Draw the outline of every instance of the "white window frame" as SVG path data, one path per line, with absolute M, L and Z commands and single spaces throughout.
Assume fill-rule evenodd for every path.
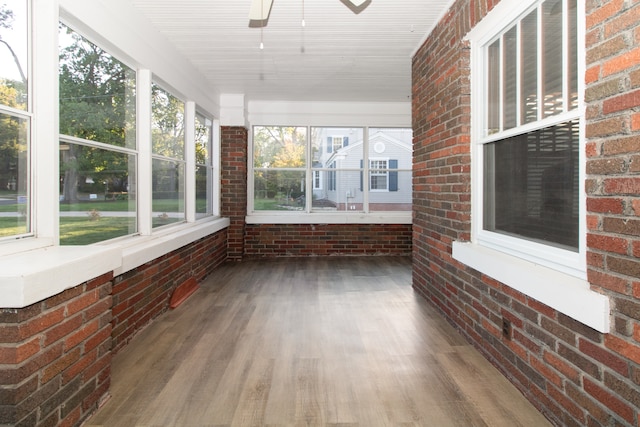
M 247 214 L 244 221 L 248 224 L 412 224 L 412 211 L 370 211 L 366 209 L 362 211 L 338 211 L 328 212 L 312 211 L 311 202 L 307 204 L 305 211 L 301 212 L 269 211 L 254 211 L 254 173 L 256 168 L 253 164 L 253 126 L 286 126 L 307 127 L 307 135 L 311 135 L 311 128 L 318 127 L 330 128 L 335 127 L 363 127 L 363 156 L 367 157 L 369 150 L 369 129 L 382 127 L 378 126 L 357 125 L 351 126 L 346 123 L 342 126 L 319 124 L 312 125 L 292 124 L 283 125 L 253 124 L 249 133 L 248 152 Z M 327 177 L 341 170 L 349 172 L 361 172 L 363 179 L 363 188 L 367 189 L 363 196 L 363 205 L 369 206 L 370 183 L 368 179 L 370 169 L 368 160 L 363 162 L 363 167 L 355 169 L 338 169 L 330 168 L 320 169 L 321 173 L 326 171 Z M 306 180 L 306 194 L 313 194 L 313 174 L 309 171 L 318 170 L 311 167 L 311 152 L 310 148 L 307 152 L 307 166 L 305 166 Z M 399 172 L 411 172 L 411 169 L 400 169 L 393 169 Z M 408 128 L 407 126 L 385 126 L 387 127 Z M 331 135 L 332 143 L 336 136 Z M 349 146 L 354 142 L 349 141 Z M 326 184 L 329 185 L 329 177 Z M 334 185 L 338 186 L 337 180 Z M 307 143 L 310 144 L 310 137 Z
M 344 136 L 332 136 L 332 151 L 335 152 L 343 148 L 344 148 Z
M 502 0 L 466 37 L 471 46 L 471 112 L 472 192 L 472 225 L 471 242 L 453 242 L 453 255 L 455 259 L 599 331 L 608 333 L 610 325 L 609 301 L 607 297 L 591 290 L 586 278 L 586 228 L 585 224 L 586 200 L 584 193 L 585 167 L 584 142 L 584 120 L 580 120 L 580 132 L 581 138 L 579 168 L 580 222 L 579 231 L 580 241 L 577 253 L 552 247 L 483 230 L 483 144 L 527 131 L 527 127 L 523 126 L 488 137 L 484 137 L 484 90 L 486 81 L 484 55 L 486 46 L 534 7 L 541 4 L 544 0 Z M 584 81 L 579 79 L 578 86 L 579 99 L 578 110 L 551 117 L 536 123 L 531 130 L 556 124 L 577 118 L 584 119 Z M 578 40 L 584 40 L 584 2 L 578 1 Z M 578 76 L 584 75 L 584 43 L 578 43 Z
M 369 190 L 372 192 L 389 192 L 389 166 L 388 168 L 389 158 L 383 158 L 369 157 L 369 180 L 368 178 L 369 185 Z M 384 189 L 373 189 L 371 180 L 373 176 L 384 176 L 385 178 L 386 184 Z M 374 168 L 373 166 L 374 162 L 384 162 L 385 165 L 384 168 Z
M 37 173 L 31 168 L 32 226 L 33 236 L 0 244 L 0 306 L 7 308 L 22 308 L 42 300 L 108 272 L 119 275 L 230 226 L 229 218 L 219 218 L 220 206 L 220 139 L 219 120 L 214 120 L 212 157 L 214 170 L 212 193 L 213 216 L 151 230 L 151 91 L 152 71 L 140 65 L 134 58 L 141 60 L 152 58 L 149 62 L 194 97 L 185 96 L 178 90 L 172 91 L 183 100 L 200 99 L 211 108 L 216 108 L 213 100 L 203 95 L 198 85 L 192 81 L 179 81 L 190 73 L 197 74 L 197 70 L 186 63 L 179 76 L 167 71 L 175 68 L 170 54 L 149 56 L 149 52 L 164 52 L 166 46 L 152 38 L 147 37 L 139 43 L 125 46 L 124 52 L 110 40 L 134 40 L 137 35 L 124 26 L 113 25 L 104 19 L 112 6 L 68 0 L 30 0 L 32 48 L 33 54 L 30 63 L 30 95 L 33 104 L 31 131 L 31 163 L 37 166 Z M 137 116 L 138 164 L 138 235 L 132 235 L 84 246 L 59 246 L 59 177 L 58 38 L 58 24 L 60 20 L 119 59 L 123 59 L 137 71 L 136 112 Z M 184 148 L 192 147 L 195 155 L 195 145 L 187 143 Z M 158 49 L 148 49 L 155 43 Z M 37 62 L 37 67 L 32 67 L 31 62 Z

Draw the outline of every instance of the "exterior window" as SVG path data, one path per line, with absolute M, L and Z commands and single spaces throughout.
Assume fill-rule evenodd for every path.
M 481 129 L 477 139 L 482 160 L 478 166 L 482 172 L 481 204 L 478 239 L 488 245 L 511 252 L 529 253 L 553 263 L 558 254 L 555 250 L 578 253 L 580 249 L 580 191 L 579 187 L 580 141 L 580 113 L 578 109 L 577 0 L 547 0 L 537 2 L 514 21 L 479 48 L 485 76 L 474 92 L 484 113 Z
M 0 195 L 3 215 L 0 219 L 0 238 L 20 236 L 31 232 L 31 198 L 29 172 L 32 113 L 28 81 L 29 63 L 29 38 L 27 1 L 12 1 L 7 4 L 0 3 Z
M 322 182 L 322 171 L 314 171 L 313 176 L 313 189 L 316 190 L 322 190 L 323 187 Z
M 135 72 L 112 56 L 71 29 L 61 24 L 59 53 L 60 61 L 59 79 L 60 131 L 60 245 L 84 245 L 135 233 L 137 224 L 136 211 L 136 167 L 137 161 L 135 115 Z
M 196 189 L 196 218 L 200 218 L 213 215 L 212 195 L 213 177 L 213 168 L 212 157 L 213 125 L 212 120 L 200 113 L 196 113 L 195 120 L 196 167 L 195 185 Z
M 303 127 L 256 126 L 253 130 L 254 198 L 254 210 L 304 211 L 305 207 L 306 181 L 307 129 Z
M 370 189 L 373 191 L 387 191 L 389 187 L 388 186 L 388 181 L 387 160 L 370 160 Z
M 152 190 L 153 228 L 185 220 L 185 166 L 184 143 L 185 138 L 184 129 L 184 102 L 156 84 L 152 84 L 152 91 Z
M 411 170 L 412 166 L 412 130 L 404 128 L 385 128 L 291 127 L 279 127 L 257 126 L 253 128 L 253 172 L 254 178 L 253 211 L 286 211 L 303 213 L 397 211 L 410 211 L 412 204 Z

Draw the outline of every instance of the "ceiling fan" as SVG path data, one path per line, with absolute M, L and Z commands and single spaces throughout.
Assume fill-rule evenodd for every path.
M 252 0 L 249 16 L 249 27 L 264 27 L 267 25 L 271 10 L 273 0 Z M 339 0 L 353 12 L 357 14 L 364 10 L 371 2 L 373 0 Z

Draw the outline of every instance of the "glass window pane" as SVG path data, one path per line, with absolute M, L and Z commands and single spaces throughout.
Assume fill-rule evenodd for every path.
M 369 137 L 370 181 L 369 211 L 410 211 L 412 200 L 412 184 L 411 180 L 412 158 L 412 128 L 369 128 Z
M 0 113 L 0 209 L 3 213 L 0 217 L 0 237 L 21 235 L 30 232 L 29 214 L 30 210 L 29 171 L 28 160 L 29 119 L 16 117 L 12 115 Z
M 136 159 L 135 155 L 122 153 L 70 143 L 60 142 L 60 245 L 84 245 L 135 233 L 136 229 L 136 210 L 135 189 Z
M 336 127 L 311 127 L 311 136 L 312 164 L 313 171 L 319 173 L 323 182 L 318 186 L 314 186 L 312 198 L 312 211 L 343 210 L 347 209 L 362 210 L 362 188 L 361 179 L 363 167 L 364 139 L 364 129 L 359 127 L 354 128 Z
M 493 134 L 500 131 L 500 109 L 501 105 L 500 100 L 500 40 L 497 40 L 487 47 L 487 123 L 484 136 Z
M 211 154 L 212 148 L 213 125 L 212 120 L 197 112 L 195 117 L 196 171 L 195 177 L 196 197 L 196 218 L 200 218 L 214 214 L 212 213 L 212 192 L 213 174 Z
M 579 134 L 577 121 L 573 121 L 485 145 L 484 218 L 484 229 L 574 250 L 578 249 L 578 148 Z
M 306 150 L 307 140 L 306 135 L 307 131 L 306 127 L 266 126 L 255 126 L 253 130 L 254 167 L 259 168 L 306 168 Z
M 183 221 L 185 219 L 184 198 L 184 163 L 175 161 L 170 161 L 158 159 L 153 159 L 152 188 L 153 227 L 156 227 Z
M 517 28 L 515 26 L 504 34 L 503 53 L 503 129 L 511 129 L 517 125 L 517 53 Z
M 522 20 L 521 27 L 521 59 L 522 63 L 521 68 L 521 123 L 524 124 L 534 122 L 539 119 L 537 115 L 538 109 L 538 63 L 537 54 L 538 50 L 537 33 L 537 11 L 534 10 Z
M 577 18 L 577 0 L 568 0 L 568 31 L 569 35 L 568 58 L 569 93 L 569 105 L 571 109 L 577 108 L 578 98 L 578 75 L 577 30 L 578 23 Z
M 305 197 L 306 171 L 284 170 L 271 169 L 269 170 L 262 169 L 254 171 L 254 211 L 274 210 L 279 211 L 305 211 Z
M 411 171 L 407 170 L 401 171 L 389 171 L 386 183 L 388 186 L 388 191 L 371 191 L 369 195 L 369 211 L 411 211 L 412 207 L 412 199 L 411 195 L 412 181 L 412 176 Z
M 174 159 L 184 159 L 184 102 L 174 96 L 157 85 L 153 83 L 152 90 L 152 150 L 153 154 Z
M 25 111 L 28 109 L 28 88 L 27 84 L 28 60 L 28 23 L 27 0 L 14 0 L 7 2 L 0 3 L 0 104 Z
M 69 28 L 60 24 L 59 50 L 60 134 L 132 149 L 136 149 L 136 137 L 135 120 L 136 116 L 135 95 L 136 75 L 134 71 L 100 48 Z
M 195 117 L 195 132 L 196 154 L 196 163 L 199 164 L 207 165 L 211 164 L 211 160 L 212 128 L 212 120 L 206 117 L 201 114 L 197 113 Z
M 213 214 L 212 207 L 210 202 L 211 198 L 212 176 L 213 172 L 212 168 L 202 165 L 196 165 L 196 174 L 195 178 L 196 182 L 196 218 L 200 218 L 211 215 Z
M 562 0 L 546 0 L 542 6 L 542 23 L 544 58 L 543 78 L 544 86 L 544 107 L 543 112 L 545 117 L 551 116 L 562 112 L 563 108 L 563 48 L 562 35 L 563 21 Z

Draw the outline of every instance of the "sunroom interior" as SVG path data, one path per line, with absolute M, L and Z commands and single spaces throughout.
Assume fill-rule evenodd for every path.
M 529 173 L 497 168 L 496 176 L 469 178 L 468 158 L 448 161 L 443 155 L 462 155 L 455 135 L 443 140 L 441 153 L 427 154 L 424 141 L 415 144 L 415 129 L 426 139 L 450 130 L 444 116 L 466 109 L 443 92 L 426 101 L 424 76 L 438 74 L 438 82 L 457 74 L 441 51 L 416 74 L 415 57 L 436 28 L 461 15 L 475 24 L 490 1 L 452 9 L 452 0 L 263 0 L 9 0 L 0 4 L 0 198 L 0 337 L 0 363 L 10 367 L 0 390 L 8 403 L 0 403 L 0 424 L 49 425 L 429 425 L 429 417 L 444 425 L 519 423 L 538 426 L 559 418 L 520 386 L 541 374 L 513 362 L 527 374 L 515 379 L 498 363 L 500 350 L 477 349 L 467 341 L 476 334 L 497 348 L 510 347 L 514 329 L 539 314 L 585 324 L 586 334 L 609 331 L 609 298 L 588 288 L 585 260 L 584 197 L 570 199 L 582 189 L 578 141 L 580 114 L 567 101 L 550 131 L 566 130 Z M 443 300 L 459 292 L 448 281 L 429 295 L 423 278 L 472 283 L 499 300 L 535 301 L 516 315 L 492 316 L 491 323 L 464 313 L 487 329 L 458 331 L 462 322 L 439 316 L 456 311 Z M 578 268 L 565 270 L 502 250 L 491 241 L 479 248 L 468 241 L 485 236 L 473 229 L 480 212 L 493 235 L 525 235 L 525 251 L 542 240 L 553 254 L 570 252 Z M 570 181 L 567 207 L 545 206 L 549 212 L 521 224 L 522 212 L 545 197 L 513 198 L 527 191 L 530 175 L 551 182 L 544 191 L 565 197 L 553 184 Z M 487 161 L 504 166 L 518 154 L 526 158 L 531 149 L 500 151 L 488 132 Z M 494 204 L 510 204 L 510 209 L 477 211 L 475 196 L 482 185 L 496 189 Z M 576 18 L 575 0 L 527 1 L 527 8 L 542 16 L 542 6 L 559 5 L 561 15 Z M 531 127 L 529 145 L 539 147 L 547 129 Z M 420 197 L 428 186 L 443 196 L 434 203 Z M 460 100 L 468 101 L 469 78 L 462 76 Z M 568 151 L 575 155 L 568 168 L 559 168 Z M 559 29 L 567 41 L 580 31 Z M 465 193 L 466 201 L 456 204 L 454 193 Z M 449 230 L 459 220 L 470 229 Z M 464 283 L 465 293 L 481 295 Z M 459 43 L 468 54 L 469 38 Z M 204 395 L 216 383 L 209 402 Z

